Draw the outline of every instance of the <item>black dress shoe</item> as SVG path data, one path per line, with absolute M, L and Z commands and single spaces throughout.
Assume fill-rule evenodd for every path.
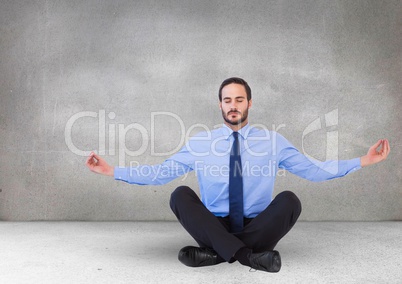
M 217 253 L 213 250 L 208 248 L 203 248 L 190 246 L 186 246 L 180 250 L 178 257 L 179 261 L 186 265 L 187 266 L 194 267 L 198 267 L 214 265 L 218 264 L 218 257 Z
M 249 255 L 250 267 L 256 269 L 256 270 L 260 270 L 268 272 L 277 272 L 280 270 L 281 266 L 281 260 L 280 255 L 278 251 L 265 251 L 267 252 L 257 253 L 252 253 Z

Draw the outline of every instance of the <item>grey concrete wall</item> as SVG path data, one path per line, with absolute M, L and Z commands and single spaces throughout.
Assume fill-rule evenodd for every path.
M 218 107 L 217 91 L 220 83 L 227 77 L 240 76 L 248 81 L 254 93 L 254 104 L 250 112 L 250 124 L 261 124 L 278 131 L 306 153 L 321 160 L 334 155 L 343 160 L 361 156 L 380 138 L 388 138 L 391 144 L 391 154 L 387 161 L 362 170 L 344 178 L 321 183 L 311 183 L 287 173 L 277 179 L 276 191 L 291 190 L 298 194 L 303 204 L 302 220 L 393 220 L 402 218 L 401 86 L 402 8 L 400 1 L 107 1 L 1 1 L 0 8 L 0 220 L 175 220 L 168 206 L 169 195 L 177 185 L 186 184 L 196 188 L 196 178 L 192 175 L 163 186 L 134 186 L 92 173 L 85 167 L 86 154 L 93 150 L 100 152 L 112 165 L 136 163 L 159 163 L 183 143 L 183 133 L 198 131 L 191 127 L 198 123 L 210 128 L 223 122 Z M 308 127 L 321 122 L 322 127 L 305 135 Z M 334 125 L 326 127 L 331 119 Z

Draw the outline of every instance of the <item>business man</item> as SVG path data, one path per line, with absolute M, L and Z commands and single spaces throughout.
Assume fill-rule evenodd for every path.
M 281 257 L 274 249 L 279 240 L 289 231 L 296 222 L 301 212 L 301 205 L 297 196 L 290 191 L 282 192 L 272 199 L 275 178 L 278 168 L 284 169 L 303 178 L 313 181 L 321 181 L 344 176 L 366 166 L 385 160 L 391 150 L 387 140 L 380 140 L 368 150 L 367 155 L 349 160 L 314 162 L 302 154 L 288 141 L 277 132 L 256 129 L 248 124 L 248 112 L 252 105 L 251 90 L 246 81 L 240 78 L 229 78 L 222 82 L 219 91 L 219 104 L 224 122 L 222 128 L 199 133 L 191 138 L 180 151 L 159 165 L 146 165 L 129 168 L 114 168 L 107 164 L 104 159 L 92 152 L 88 158 L 86 164 L 92 172 L 113 176 L 117 180 L 140 185 L 164 184 L 194 169 L 198 180 L 201 201 L 192 189 L 183 185 L 173 191 L 170 201 L 171 208 L 178 220 L 199 245 L 199 247 L 187 246 L 180 250 L 179 259 L 183 264 L 193 267 L 213 265 L 223 262 L 233 262 L 237 260 L 242 264 L 258 270 L 277 273 L 281 267 Z

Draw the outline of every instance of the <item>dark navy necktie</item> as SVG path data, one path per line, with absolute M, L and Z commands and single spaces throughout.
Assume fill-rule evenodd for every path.
M 239 143 L 238 136 L 238 132 L 233 132 L 234 142 L 231 150 L 230 159 L 229 189 L 229 213 L 231 228 L 231 232 L 234 233 L 242 231 L 243 227 L 243 189 L 242 168 Z

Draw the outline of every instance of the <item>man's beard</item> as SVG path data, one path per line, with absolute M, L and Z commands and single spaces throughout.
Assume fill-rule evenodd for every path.
M 231 112 L 236 112 L 241 114 L 240 112 L 236 111 L 230 111 L 226 116 L 223 110 L 222 111 L 222 115 L 225 121 L 228 123 L 232 125 L 239 125 L 245 121 L 246 119 L 247 121 L 248 113 L 248 107 L 241 116 L 240 118 L 234 121 L 231 121 L 228 117 Z

